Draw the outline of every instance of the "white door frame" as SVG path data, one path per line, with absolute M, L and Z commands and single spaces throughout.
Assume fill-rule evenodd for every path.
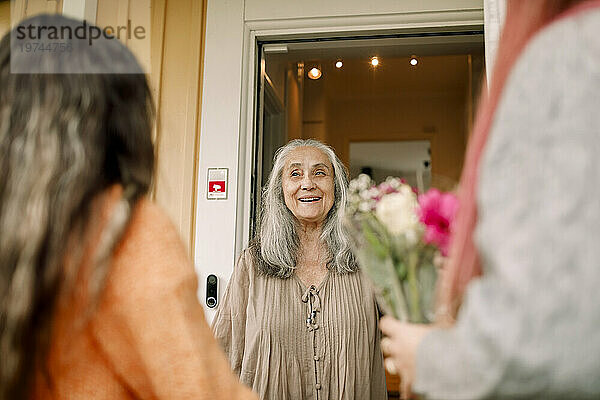
M 458 12 L 418 13 L 403 15 L 387 15 L 383 17 L 324 18 L 295 21 L 286 20 L 276 21 L 266 21 L 246 23 L 245 35 L 244 63 L 247 67 L 242 97 L 245 93 L 245 101 L 242 105 L 242 115 L 246 116 L 240 127 L 240 146 L 240 167 L 239 173 L 243 178 L 238 185 L 238 191 L 244 195 L 238 197 L 238 214 L 242 217 L 237 226 L 236 243 L 236 255 L 246 247 L 249 233 L 251 174 L 253 166 L 253 143 L 256 120 L 256 108 L 255 99 L 257 43 L 262 40 L 283 40 L 301 37 L 305 38 L 335 36 L 349 36 L 387 34 L 397 33 L 412 29 L 483 26 L 483 11 L 475 10 L 465 10 Z
M 372 35 L 405 32 L 410 29 L 482 27 L 484 21 L 483 8 L 414 12 L 395 14 L 254 21 L 242 21 L 241 27 L 223 27 L 218 24 L 219 18 L 229 18 L 233 2 L 209 1 L 207 13 L 207 28 L 202 107 L 202 120 L 197 205 L 195 262 L 200 281 L 199 298 L 204 305 L 204 287 L 207 274 L 214 273 L 220 278 L 219 290 L 221 298 L 232 271 L 235 259 L 247 245 L 249 232 L 251 179 L 256 108 L 255 100 L 257 41 L 262 40 L 281 40 L 312 37 Z M 207 168 L 220 166 L 215 164 L 214 147 L 219 137 L 227 144 L 237 144 L 228 151 L 235 151 L 236 157 L 228 157 L 230 171 L 229 198 L 227 206 L 205 200 Z M 217 75 L 225 73 L 224 69 L 241 74 L 236 79 L 238 90 L 231 90 L 227 93 L 219 92 L 219 86 L 222 82 Z M 215 93 L 227 96 L 232 108 L 225 110 L 212 108 L 210 103 Z M 240 63 L 235 65 L 220 65 L 218 60 L 229 47 L 242 53 L 232 57 Z M 218 217 L 213 212 L 226 213 L 226 226 L 218 227 L 213 223 Z M 243 16 L 243 0 L 238 0 L 235 13 Z M 227 132 L 219 131 L 226 121 L 234 121 Z M 212 320 L 213 310 L 207 310 L 207 318 Z M 237 121 L 237 130 L 232 129 Z

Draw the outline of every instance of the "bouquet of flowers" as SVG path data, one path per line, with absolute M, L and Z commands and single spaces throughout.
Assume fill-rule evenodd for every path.
M 440 258 L 447 255 L 452 223 L 458 207 L 458 200 L 453 194 L 440 192 L 436 189 L 431 189 L 421 196 L 402 179 L 390 177 L 379 185 L 375 185 L 369 176 L 362 174 L 350 182 L 348 208 L 348 221 L 353 240 L 354 252 L 363 272 L 372 281 L 379 304 L 383 312 L 403 321 L 418 323 L 433 322 L 437 266 Z

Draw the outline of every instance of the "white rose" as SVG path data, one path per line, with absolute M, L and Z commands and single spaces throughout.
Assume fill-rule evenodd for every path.
M 387 177 L 386 182 L 387 183 L 393 188 L 397 190 L 401 187 L 407 185 L 402 184 L 401 180 L 399 178 L 393 177 Z
M 415 205 L 417 204 L 417 199 L 415 194 L 410 186 L 406 184 L 401 184 L 398 190 L 399 190 L 399 192 L 408 197 L 413 201 L 414 201 Z
M 366 190 L 361 190 L 359 193 L 360 198 L 364 200 L 368 200 L 372 198 L 371 195 L 371 194 L 369 189 L 364 189 Z
M 357 186 L 359 190 L 366 190 L 370 187 L 371 187 L 373 183 L 371 179 L 368 175 L 364 174 L 360 174 L 356 179 L 357 183 Z
M 349 186 L 349 190 L 350 192 L 354 192 L 358 191 L 358 182 L 354 179 L 350 181 Z
M 411 242 L 417 239 L 417 232 L 419 221 L 416 213 L 416 209 L 418 205 L 417 198 L 408 185 L 403 185 L 399 192 L 386 195 L 377 203 L 375 213 L 377 217 L 392 234 L 403 234 Z
M 371 211 L 371 205 L 368 201 L 364 201 L 360 203 L 358 207 L 358 210 L 362 212 L 367 212 Z
M 367 194 L 371 199 L 376 197 L 380 195 L 379 190 L 376 188 L 378 187 L 373 187 L 367 190 Z

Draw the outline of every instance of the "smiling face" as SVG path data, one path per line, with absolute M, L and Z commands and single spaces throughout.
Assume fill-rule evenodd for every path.
M 334 203 L 334 172 L 333 167 L 325 153 L 314 147 L 303 146 L 291 150 L 286 159 L 285 165 L 282 171 L 282 187 L 286 206 L 299 221 L 304 224 L 319 224 L 323 222 Z

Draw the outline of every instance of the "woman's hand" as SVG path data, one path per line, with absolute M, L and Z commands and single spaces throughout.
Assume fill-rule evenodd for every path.
M 381 347 L 385 357 L 385 368 L 392 374 L 399 374 L 401 378 L 402 392 L 403 398 L 410 398 L 412 384 L 414 380 L 416 351 L 421 341 L 426 334 L 435 328 L 434 326 L 403 323 L 391 317 L 386 316 L 381 319 L 380 328 L 385 336 L 381 342 Z

